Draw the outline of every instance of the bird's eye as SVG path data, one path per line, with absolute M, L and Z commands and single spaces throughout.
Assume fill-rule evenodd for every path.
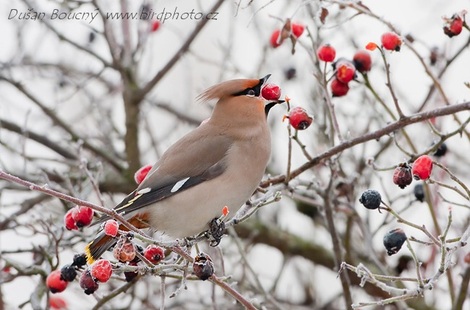
M 252 89 L 250 89 L 248 90 L 246 95 L 252 97 L 256 96 L 255 95 L 255 91 Z

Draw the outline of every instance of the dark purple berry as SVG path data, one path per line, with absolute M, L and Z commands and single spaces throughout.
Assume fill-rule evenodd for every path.
M 363 204 L 367 209 L 376 209 L 380 207 L 381 201 L 381 196 L 379 192 L 375 190 L 367 189 L 369 190 L 364 191 L 361 196 L 359 200 L 359 202 Z
M 387 254 L 390 256 L 397 253 L 401 248 L 404 242 L 406 241 L 407 237 L 403 230 L 400 228 L 396 228 L 386 233 L 383 239 L 383 243 L 387 251 Z
M 89 295 L 94 293 L 99 287 L 98 283 L 95 280 L 91 275 L 90 270 L 86 269 L 82 274 L 79 281 L 80 285 L 80 286 L 84 291 L 85 294 Z
M 437 157 L 441 157 L 445 155 L 447 152 L 447 146 L 443 141 L 443 143 L 438 146 L 440 147 L 438 147 L 433 155 L 433 156 Z
M 70 282 L 71 282 L 76 278 L 77 274 L 77 273 L 74 266 L 72 265 L 66 264 L 68 265 L 64 265 L 61 269 L 61 273 L 60 278 L 65 281 Z
M 418 201 L 423 202 L 425 198 L 425 194 L 423 184 L 421 183 L 419 183 L 415 185 L 414 189 L 414 193 L 415 197 Z
M 412 170 L 410 166 L 406 163 L 402 163 L 397 167 L 395 168 L 393 176 L 393 182 L 403 189 L 411 183 L 413 179 Z
M 87 261 L 85 252 L 80 254 L 75 254 L 73 258 L 73 261 L 72 266 L 75 266 L 79 268 L 85 265 L 86 265 Z

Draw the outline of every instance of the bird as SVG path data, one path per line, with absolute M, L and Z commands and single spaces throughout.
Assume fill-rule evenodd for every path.
M 235 214 L 255 192 L 264 175 L 271 153 L 271 136 L 267 120 L 270 109 L 285 100 L 265 100 L 262 96 L 262 88 L 270 77 L 270 73 L 261 79 L 236 79 L 222 82 L 205 90 L 197 99 L 202 102 L 217 100 L 209 119 L 185 135 L 168 148 L 153 166 L 138 187 L 113 208 L 138 229 L 149 228 L 175 239 L 188 238 L 208 230 L 215 219 L 220 218 L 223 209 L 226 205 L 231 214 Z M 116 244 L 116 239 L 101 231 L 84 249 L 89 264 L 100 258 L 102 254 Z M 98 222 L 104 222 L 110 216 L 103 216 Z M 120 229 L 129 230 L 121 224 Z

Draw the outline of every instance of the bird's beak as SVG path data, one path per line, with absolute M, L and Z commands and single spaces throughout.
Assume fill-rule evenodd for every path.
M 267 104 L 265 106 L 265 114 L 267 118 L 269 112 L 272 107 L 278 104 L 280 104 L 286 101 L 284 100 L 275 100 L 271 101 Z
M 270 78 L 271 74 L 269 74 L 259 80 L 259 85 L 261 86 L 265 84 L 269 78 Z

